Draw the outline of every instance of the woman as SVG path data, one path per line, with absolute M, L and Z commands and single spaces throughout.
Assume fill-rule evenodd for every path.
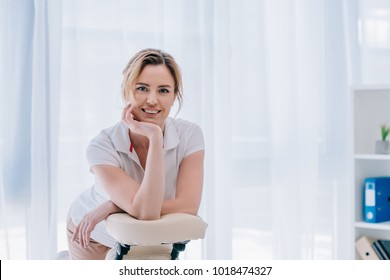
M 126 212 L 137 219 L 146 220 L 159 219 L 161 215 L 172 213 L 187 213 L 196 215 L 200 206 L 203 182 L 204 144 L 202 131 L 197 125 L 183 120 L 170 118 L 169 113 L 176 99 L 182 104 L 182 82 L 180 70 L 172 56 L 159 50 L 145 49 L 136 54 L 130 61 L 123 72 L 122 94 L 126 105 L 122 114 L 122 120 L 112 127 L 104 130 L 91 141 L 87 149 L 87 157 L 91 170 L 95 176 L 95 184 L 76 199 L 70 208 L 67 224 L 67 233 L 69 249 L 71 259 L 104 259 L 107 251 L 115 245 L 115 241 L 106 232 L 104 220 L 108 215 L 118 212 Z

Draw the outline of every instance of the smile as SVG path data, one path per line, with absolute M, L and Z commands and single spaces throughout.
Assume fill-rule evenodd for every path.
M 162 111 L 160 110 L 146 109 L 140 109 L 144 112 L 150 114 L 157 114 Z

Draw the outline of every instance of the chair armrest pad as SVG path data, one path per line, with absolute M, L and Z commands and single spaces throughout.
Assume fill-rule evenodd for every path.
M 116 213 L 107 217 L 106 221 L 106 227 L 109 234 L 115 239 L 123 244 L 134 245 L 157 245 L 165 243 L 173 243 L 199 239 L 203 239 L 207 228 L 207 224 L 200 217 L 183 213 L 175 213 L 162 216 L 161 219 L 148 221 L 135 219 L 126 213 Z

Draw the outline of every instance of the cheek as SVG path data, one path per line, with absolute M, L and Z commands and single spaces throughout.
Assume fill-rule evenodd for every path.
M 173 107 L 175 99 L 171 100 L 170 98 L 170 100 L 166 100 L 164 103 L 164 107 L 170 110 L 171 108 L 172 107 Z
M 144 101 L 144 100 L 143 96 L 138 94 L 138 96 L 136 93 L 135 95 L 131 95 L 130 98 L 130 103 L 135 105 L 136 106 L 141 106 Z
M 133 103 L 133 109 L 132 111 L 134 115 L 138 116 L 142 113 L 141 106 L 139 104 L 135 103 Z
M 134 94 L 131 94 L 129 97 L 129 102 L 134 103 L 136 102 L 136 99 Z
M 130 92 L 127 97 L 126 100 L 126 104 L 134 104 L 135 100 L 134 96 L 132 92 Z

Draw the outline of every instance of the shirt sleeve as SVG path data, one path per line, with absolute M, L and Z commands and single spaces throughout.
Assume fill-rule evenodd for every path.
M 188 136 L 187 143 L 185 151 L 184 156 L 185 157 L 195 152 L 205 149 L 203 132 L 199 126 L 195 124 L 193 124 L 186 135 Z
M 91 140 L 87 148 L 86 155 L 90 168 L 97 165 L 108 165 L 117 167 L 121 168 L 121 159 L 113 144 L 111 140 L 105 132 L 101 132 L 98 136 Z M 93 171 L 90 169 L 91 173 Z

